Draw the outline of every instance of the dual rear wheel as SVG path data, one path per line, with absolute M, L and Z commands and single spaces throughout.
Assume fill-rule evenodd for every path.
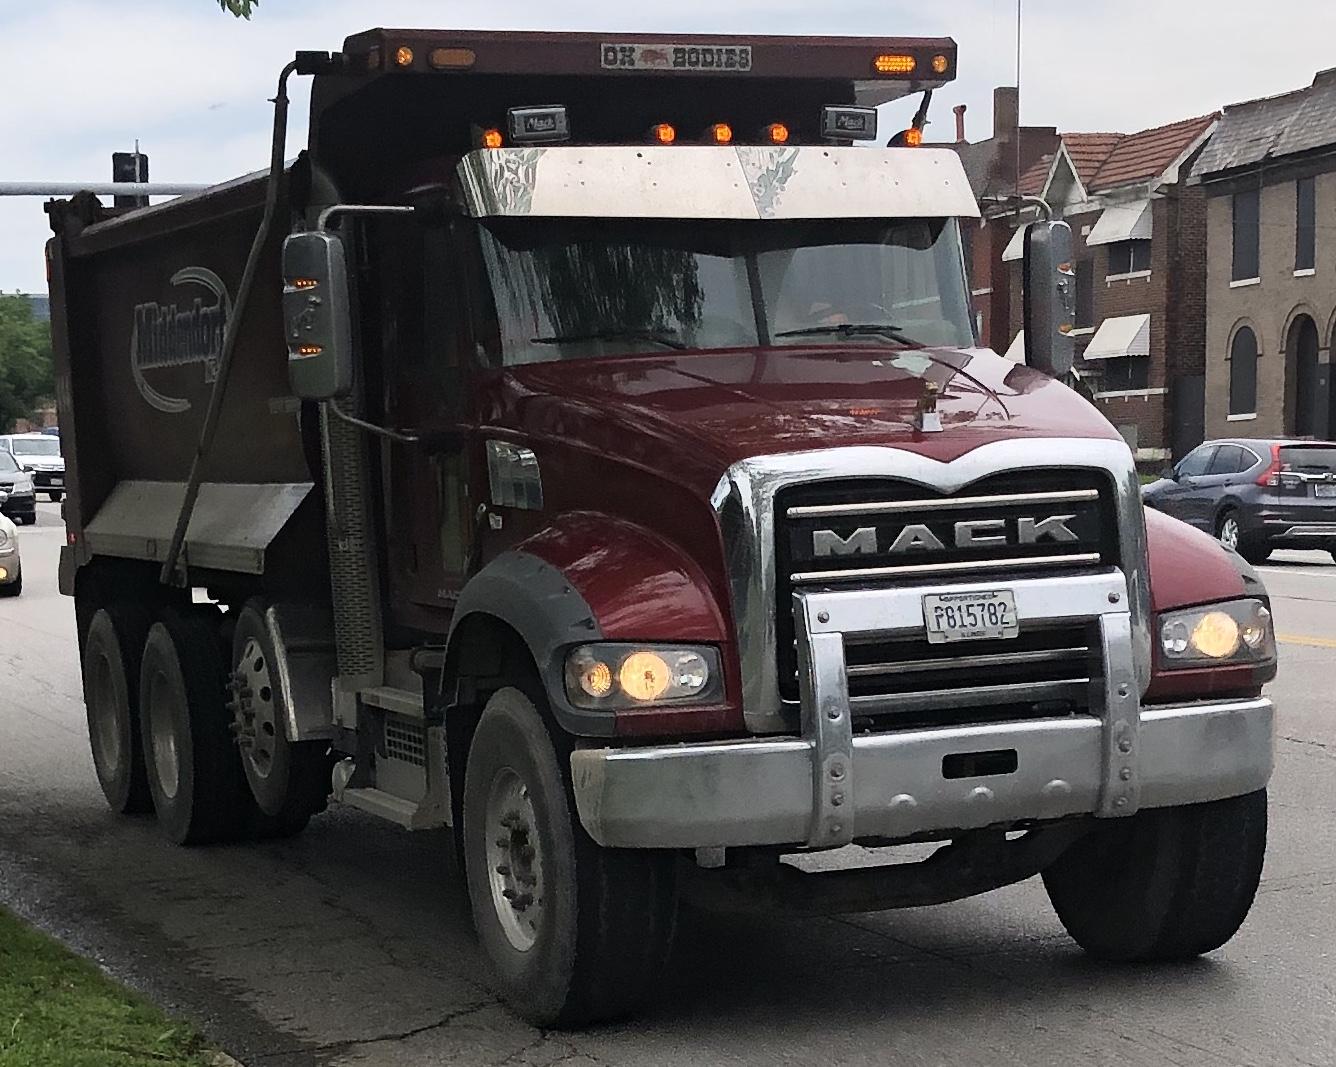
M 247 727 L 258 716 L 241 706 L 257 696 L 235 681 L 229 703 L 228 668 L 234 643 L 250 653 L 256 643 L 256 619 L 264 620 L 249 606 L 239 613 L 234 641 L 228 643 L 222 617 L 212 607 L 153 607 L 119 602 L 94 613 L 84 643 L 83 674 L 90 739 L 98 779 L 110 806 L 118 813 L 155 812 L 164 835 L 175 844 L 191 845 L 253 837 L 287 836 L 302 830 L 312 814 L 324 808 L 329 761 L 324 744 L 291 745 L 281 736 L 282 708 L 276 692 L 265 693 L 270 707 L 258 715 L 279 729 L 280 738 L 268 737 L 261 754 L 248 742 Z M 252 782 L 251 770 L 263 766 Z

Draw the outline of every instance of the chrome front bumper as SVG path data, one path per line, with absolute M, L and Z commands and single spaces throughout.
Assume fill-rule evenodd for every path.
M 1021 620 L 1082 619 L 1099 625 L 1104 676 L 1092 684 L 1091 715 L 860 734 L 853 733 L 843 642 L 844 634 L 922 632 L 921 595 L 935 588 L 796 593 L 803 714 L 803 735 L 645 747 L 579 749 L 572 754 L 574 793 L 581 821 L 594 840 L 607 847 L 697 848 L 772 845 L 831 849 L 855 839 L 895 839 L 1084 814 L 1113 818 L 1149 808 L 1208 801 L 1247 793 L 1267 784 L 1273 763 L 1273 706 L 1266 697 L 1139 708 L 1125 582 L 1120 572 L 951 586 L 952 591 L 1006 587 L 1014 592 Z M 987 773 L 956 776 L 976 758 Z

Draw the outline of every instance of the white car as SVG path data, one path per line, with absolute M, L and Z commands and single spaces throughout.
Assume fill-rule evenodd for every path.
M 51 501 L 60 501 L 65 491 L 65 466 L 59 437 L 36 432 L 0 436 L 0 446 L 12 453 L 21 467 L 31 474 L 37 491 L 46 493 Z
M 17 526 L 9 519 L 0 513 L 0 597 L 18 596 L 22 590 L 22 577 Z M 0 496 L 6 496 L 0 489 Z

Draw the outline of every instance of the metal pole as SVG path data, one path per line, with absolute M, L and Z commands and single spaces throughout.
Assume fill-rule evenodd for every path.
M 264 247 L 267 242 L 277 208 L 286 141 L 288 102 L 286 83 L 289 76 L 297 70 L 299 63 L 295 59 L 284 67 L 279 77 L 275 105 L 268 186 L 263 216 L 252 243 L 230 316 L 226 325 L 216 378 L 193 459 L 178 520 L 160 574 L 162 584 L 175 584 L 176 568 L 201 484 L 204 458 L 210 448 L 217 426 L 233 357 Z
M 211 188 L 209 184 L 136 182 L 48 182 L 34 181 L 0 181 L 0 196 L 25 196 L 58 197 L 72 196 L 82 192 L 89 192 L 98 196 L 115 195 L 166 196 L 188 195 Z

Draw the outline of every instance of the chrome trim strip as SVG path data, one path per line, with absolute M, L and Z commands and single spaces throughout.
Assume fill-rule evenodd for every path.
M 1103 684 L 1092 693 L 1092 706 L 1102 710 L 1104 719 L 1102 735 L 1103 756 L 1100 801 L 1096 814 L 1103 817 L 1124 816 L 1134 814 L 1140 806 L 1140 710 L 1133 655 L 1131 618 L 1127 613 L 1109 613 L 1100 618 L 1100 636 L 1104 674 Z
M 1278 536 L 1287 537 L 1329 537 L 1336 536 L 1336 523 L 1307 523 L 1293 526 L 1288 528 Z
M 844 816 L 846 799 L 852 797 L 854 788 L 852 718 L 843 650 L 843 636 L 837 633 L 814 633 L 805 598 L 795 596 L 795 610 L 798 615 L 797 636 L 803 737 L 811 746 L 812 813 L 806 843 L 812 847 L 837 847 L 851 842 L 854 830 L 853 818 Z
M 1056 699 L 1066 694 L 1080 699 L 1088 696 L 1089 676 L 1011 684 L 977 686 L 870 695 L 851 697 L 850 704 L 856 714 L 891 714 L 903 712 L 953 709 L 966 705 L 991 706 L 1019 703 L 1029 700 Z
M 989 475 L 1025 469 L 1068 469 L 1085 474 L 1093 470 L 1112 476 L 1121 562 L 1130 595 L 1134 654 L 1139 692 L 1149 684 L 1151 648 L 1149 584 L 1144 517 L 1135 462 L 1125 443 L 1118 439 L 1050 438 L 1005 440 L 982 445 L 947 463 L 898 447 L 855 446 L 748 458 L 727 468 L 711 497 L 721 530 L 730 585 L 732 616 L 741 662 L 743 714 L 749 731 L 772 734 L 797 727 L 786 715 L 780 696 L 776 665 L 775 492 L 791 486 L 829 480 L 857 478 L 894 478 L 919 484 L 936 492 L 954 493 Z
M 976 667 L 1016 665 L 1034 663 L 1058 662 L 1083 658 L 1088 655 L 1090 650 L 1088 646 L 1073 646 L 1068 648 L 1019 652 L 912 660 L 848 666 L 846 672 L 850 678 L 863 677 L 877 677 L 894 674 L 904 674 L 946 669 L 966 669 Z
M 1097 500 L 1099 496 L 1098 490 L 1074 490 L 1017 494 L 988 495 L 973 497 L 950 497 L 938 499 L 921 499 L 902 501 L 859 503 L 836 505 L 808 505 L 789 507 L 786 512 L 787 518 L 820 517 L 905 512 L 918 512 L 926 510 L 964 510 L 978 506 L 1023 505 L 1073 502 Z
M 825 581 L 836 581 L 936 574 L 957 574 L 983 570 L 1021 569 L 1031 567 L 1063 565 L 1088 566 L 1102 561 L 1099 553 L 1072 554 L 954 562 L 935 564 L 923 564 L 814 572 L 797 572 L 790 575 L 789 580 L 796 585 Z

